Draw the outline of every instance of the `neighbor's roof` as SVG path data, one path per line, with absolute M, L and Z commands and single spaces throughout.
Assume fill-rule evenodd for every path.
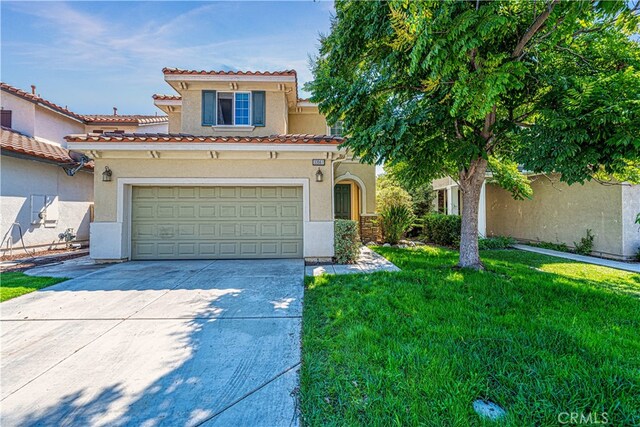
M 31 102 L 42 105 L 62 114 L 87 124 L 94 124 L 98 123 L 103 124 L 136 124 L 140 125 L 147 124 L 155 124 L 168 123 L 168 116 L 142 115 L 96 115 L 92 114 L 86 115 L 78 114 L 36 95 L 27 92 L 0 81 L 0 89 Z
M 285 76 L 296 77 L 297 75 L 296 70 L 272 71 L 227 71 L 205 70 L 189 70 L 165 67 L 162 71 L 166 75 L 208 75 L 231 76 Z
M 87 124 L 134 124 L 138 125 L 153 124 L 159 124 L 168 123 L 168 116 L 146 115 L 85 115 L 84 117 Z
M 335 136 L 321 135 L 297 134 L 283 134 L 259 137 L 257 136 L 231 136 L 227 137 L 219 136 L 198 136 L 187 134 L 177 134 L 171 133 L 167 134 L 157 133 L 105 133 L 103 134 L 69 135 L 64 138 L 69 142 L 106 142 L 145 143 L 237 143 L 260 144 L 327 144 L 338 145 L 343 142 L 343 138 Z
M 152 96 L 154 100 L 182 100 L 182 97 L 179 95 L 173 95 L 159 94 L 155 94 Z
M 7 92 L 31 102 L 43 105 L 71 118 L 81 121 L 84 121 L 84 117 L 81 115 L 73 112 L 69 110 L 65 107 L 60 106 L 41 97 L 24 91 L 3 82 L 0 82 L 0 90 Z
M 61 163 L 68 164 L 75 163 L 73 159 L 69 156 L 68 150 L 60 146 L 40 141 L 9 128 L 1 127 L 0 132 L 0 148 L 4 151 L 8 151 L 19 154 L 46 160 L 57 163 Z M 93 162 L 85 166 L 93 169 Z

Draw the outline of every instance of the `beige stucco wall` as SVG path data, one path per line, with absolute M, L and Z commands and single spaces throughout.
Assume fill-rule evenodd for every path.
M 74 228 L 79 240 L 86 242 L 89 237 L 90 207 L 93 200 L 92 173 L 81 171 L 72 177 L 67 176 L 60 166 L 36 161 L 15 158 L 3 155 L 0 159 L 1 202 L 0 207 L 0 231 L 3 251 L 13 246 L 15 253 L 21 253 L 22 250 L 18 228 L 11 229 L 12 223 L 17 222 L 21 225 L 25 246 L 44 249 L 53 244 L 62 243 L 58 235 L 68 228 Z M 31 195 L 42 196 L 56 196 L 56 202 L 50 207 L 56 211 L 47 213 L 58 217 L 57 221 L 45 224 L 31 224 Z
M 503 235 L 525 240 L 556 242 L 561 242 L 571 246 L 586 234 L 586 229 L 591 229 L 595 236 L 594 250 L 604 255 L 619 256 L 623 255 L 622 244 L 622 189 L 618 185 L 606 186 L 593 182 L 569 186 L 558 181 L 558 176 L 551 176 L 552 181 L 544 177 L 535 177 L 532 182 L 533 196 L 531 200 L 515 201 L 508 192 L 491 183 L 486 186 L 487 231 L 488 235 Z
M 168 132 L 171 133 L 180 133 L 181 131 L 181 112 L 169 112 L 168 115 L 169 120 L 168 127 Z
M 12 110 L 12 128 L 26 135 L 38 138 L 64 146 L 66 146 L 66 142 L 64 136 L 71 134 L 84 132 L 84 124 L 76 120 L 38 105 L 6 92 L 1 92 L 0 104 L 4 110 Z
M 265 90 L 266 96 L 265 127 L 256 127 L 251 131 L 237 130 L 239 129 L 217 130 L 210 126 L 202 126 L 202 90 L 215 90 L 221 92 L 233 92 L 229 88 L 229 83 L 219 82 L 195 82 L 190 84 L 189 89 L 182 91 L 181 124 L 182 133 L 198 135 L 259 136 L 264 136 L 287 133 L 288 106 L 285 91 L 279 91 L 275 83 L 253 82 L 239 82 L 237 91 Z
M 311 165 L 311 158 L 297 158 L 292 154 L 289 159 L 266 159 L 267 153 L 242 153 L 244 157 L 254 157 L 254 159 L 224 158 L 217 159 L 169 158 L 165 159 L 133 158 L 109 158 L 96 160 L 96 170 L 101 171 L 108 165 L 113 172 L 113 182 L 102 182 L 100 172 L 95 175 L 95 221 L 100 222 L 116 221 L 117 179 L 126 177 L 139 178 L 153 177 L 166 178 L 285 178 L 308 178 L 310 183 L 309 196 L 311 221 L 328 221 L 333 219 L 331 199 L 332 189 L 328 166 L 323 168 L 326 179 L 322 182 L 315 182 L 315 174 L 318 168 Z
M 354 178 L 355 177 L 359 178 L 364 185 L 365 202 L 361 213 L 370 214 L 374 214 L 376 209 L 375 184 L 376 179 L 375 170 L 375 165 L 364 164 L 353 161 L 337 162 L 335 167 L 334 178 L 337 182 L 340 177 L 343 177 L 347 180 L 353 180 L 357 182 Z
M 75 134 L 84 132 L 84 124 L 80 122 L 42 107 L 36 106 L 34 137 L 61 144 L 66 147 L 67 143 L 64 137 L 70 134 Z
M 328 133 L 327 123 L 325 117 L 319 113 L 317 107 L 307 107 L 302 108 L 302 112 L 289 112 L 289 133 L 296 134 L 314 134 L 323 135 Z
M 88 133 L 92 132 L 96 130 L 101 130 L 104 132 L 112 132 L 116 130 L 121 130 L 127 133 L 167 133 L 169 128 L 168 122 L 163 124 L 137 125 L 104 125 L 96 124 L 86 125 L 84 132 Z
M 35 129 L 35 104 L 13 95 L 6 93 L 8 92 L 0 91 L 0 105 L 3 109 L 12 111 L 12 128 L 26 135 L 33 136 Z

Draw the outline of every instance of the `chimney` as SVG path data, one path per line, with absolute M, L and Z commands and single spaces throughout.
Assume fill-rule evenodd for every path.
M 35 95 L 36 93 L 36 85 L 33 85 L 32 83 L 31 88 L 32 95 Z
M 117 107 L 113 107 L 113 115 L 116 116 L 117 116 Z

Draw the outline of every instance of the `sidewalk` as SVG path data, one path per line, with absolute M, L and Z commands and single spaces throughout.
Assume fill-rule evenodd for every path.
M 305 271 L 307 276 L 319 276 L 323 274 L 349 274 L 370 273 L 380 271 L 388 271 L 393 272 L 400 271 L 399 268 L 382 256 L 363 245 L 360 249 L 360 256 L 357 263 L 353 264 L 330 264 L 314 266 L 306 266 Z
M 586 256 L 570 253 L 546 249 L 520 244 L 516 244 L 512 246 L 517 249 L 566 259 L 603 266 L 616 269 L 628 271 L 636 273 L 640 273 L 640 263 L 632 263 L 610 260 L 588 256 Z

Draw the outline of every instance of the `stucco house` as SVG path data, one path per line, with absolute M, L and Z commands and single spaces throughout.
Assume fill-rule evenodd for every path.
M 168 127 L 168 117 L 159 116 L 81 115 L 37 95 L 35 86 L 28 92 L 0 82 L 1 143 L 0 174 L 1 185 L 0 198 L 0 254 L 22 253 L 23 245 L 30 251 L 45 250 L 65 246 L 66 240 L 60 236 L 69 230 L 76 236 L 75 243 L 84 244 L 88 241 L 93 202 L 93 166 L 91 162 L 84 164 L 78 163 L 79 157 L 70 155 L 64 136 L 74 133 L 103 131 L 108 132 L 136 132 L 142 129 L 158 132 L 166 131 Z M 73 176 L 68 175 L 67 171 L 73 171 Z
M 636 215 L 640 212 L 640 186 L 624 183 L 604 185 L 594 181 L 571 185 L 560 182 L 560 176 L 556 174 L 546 175 L 528 174 L 534 194 L 530 200 L 514 200 L 509 193 L 491 181 L 489 172 L 481 191 L 479 217 L 479 232 L 481 236 L 510 236 L 522 242 L 542 242 L 564 243 L 571 248 L 585 236 L 588 228 L 595 235 L 593 254 L 608 258 L 626 260 L 634 259 L 640 245 L 640 225 L 635 224 Z M 448 177 L 433 181 L 433 188 L 437 193 L 435 208 L 442 213 L 459 214 L 462 208 L 459 188 L 455 181 Z
M 95 220 L 91 225 L 91 257 L 99 261 L 162 259 L 276 258 L 330 259 L 333 255 L 334 218 L 349 218 L 360 222 L 363 239 L 371 239 L 375 207 L 375 166 L 361 163 L 340 146 L 342 139 L 339 126 L 330 128 L 315 104 L 298 97 L 297 73 L 293 70 L 272 72 L 232 72 L 188 70 L 164 68 L 164 79 L 178 95 L 154 95 L 154 104 L 169 116 L 169 133 L 88 133 L 67 136 L 68 148 L 87 154 L 95 163 Z

